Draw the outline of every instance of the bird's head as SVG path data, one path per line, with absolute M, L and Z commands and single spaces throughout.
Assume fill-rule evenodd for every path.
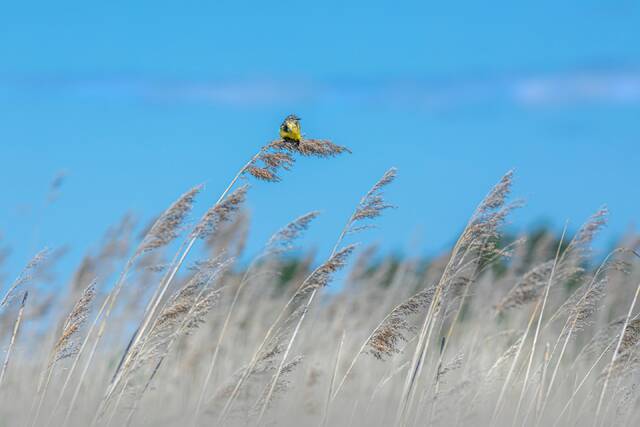
M 290 114 L 292 115 L 288 115 L 285 119 L 285 122 L 288 122 L 299 123 L 300 119 L 299 117 L 293 114 Z

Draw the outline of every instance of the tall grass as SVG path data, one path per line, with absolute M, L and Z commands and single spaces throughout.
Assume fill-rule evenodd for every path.
M 265 242 L 264 249 L 246 265 L 236 262 L 243 250 L 249 223 L 243 205 L 251 196 L 250 181 L 256 179 L 276 184 L 302 155 L 326 160 L 349 151 L 325 140 L 306 140 L 298 144 L 276 140 L 264 146 L 240 168 L 198 220 L 191 219 L 196 202 L 211 195 L 202 185 L 187 191 L 139 233 L 129 217 L 108 231 L 98 250 L 86 255 L 66 287 L 48 291 L 38 285 L 52 251 L 40 251 L 0 296 L 0 337 L 4 349 L 0 383 L 0 426 L 239 425 L 398 426 L 557 425 L 639 425 L 640 319 L 637 301 L 640 279 L 639 236 L 629 235 L 600 263 L 589 248 L 609 218 L 606 209 L 599 210 L 572 236 L 547 233 L 515 238 L 504 235 L 504 224 L 522 203 L 510 201 L 514 174 L 508 171 L 483 198 L 451 250 L 433 259 L 378 257 L 374 247 L 359 247 L 357 240 L 384 212 L 394 217 L 383 191 L 395 184 L 396 170 L 390 169 L 362 196 L 354 195 L 354 209 L 342 229 L 336 231 L 335 247 L 318 262 L 304 249 L 292 253 L 300 236 L 312 225 L 319 212 L 300 215 L 292 205 L 292 219 Z M 341 286 L 332 293 L 323 292 L 339 270 L 348 269 Z

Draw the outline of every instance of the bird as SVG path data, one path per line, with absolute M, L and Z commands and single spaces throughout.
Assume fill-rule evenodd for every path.
M 288 115 L 284 120 L 280 127 L 280 136 L 284 141 L 291 142 L 300 143 L 302 139 L 300 123 L 300 118 L 294 115 Z

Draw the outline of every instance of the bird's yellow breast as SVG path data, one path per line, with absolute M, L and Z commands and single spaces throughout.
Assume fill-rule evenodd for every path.
M 302 140 L 302 137 L 299 124 L 293 121 L 285 121 L 280 128 L 280 137 L 285 140 L 289 140 L 299 142 Z

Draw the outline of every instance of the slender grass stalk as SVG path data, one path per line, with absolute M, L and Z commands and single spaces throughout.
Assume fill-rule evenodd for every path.
M 233 299 L 226 316 L 217 341 L 215 347 L 207 372 L 204 379 L 193 416 L 192 423 L 192 427 L 197 424 L 205 398 L 207 389 L 213 373 L 217 360 L 220 348 L 227 330 L 235 307 L 239 297 L 245 285 L 248 281 L 248 272 L 252 269 L 249 267 L 236 290 Z
M 73 361 L 67 372 L 67 374 L 58 395 L 57 399 L 51 412 L 51 416 L 47 420 L 45 426 L 49 426 L 53 420 L 55 415 L 61 404 L 67 388 L 79 362 L 80 357 L 90 338 L 96 326 L 99 319 L 107 305 L 109 300 L 108 296 L 103 302 L 103 303 L 86 334 L 78 351 L 74 357 Z
M 428 343 L 431 336 L 432 328 L 432 321 L 436 306 L 440 304 L 440 300 L 443 289 L 446 274 L 454 266 L 454 260 L 459 252 L 463 239 L 461 236 L 453 249 L 448 261 L 447 265 L 444 270 L 443 276 L 436 287 L 435 293 L 423 322 L 418 336 L 418 340 L 405 381 L 404 387 L 401 395 L 400 402 L 395 421 L 394 426 L 404 425 L 406 416 L 409 408 L 414 385 L 416 380 L 420 375 L 422 366 L 425 359 L 428 348 Z
M 392 309 L 378 324 L 363 342 L 353 358 L 339 383 L 333 392 L 331 399 L 334 401 L 342 389 L 347 379 L 351 373 L 360 357 L 368 346 L 375 335 L 385 324 L 392 317 L 394 313 L 399 311 L 406 302 L 403 302 Z M 416 297 L 419 294 L 415 294 L 412 298 Z
M 528 383 L 534 356 L 537 347 L 537 343 L 540 333 L 542 321 L 547 303 L 551 286 L 555 277 L 556 270 L 560 256 L 563 242 L 566 234 L 568 223 L 565 224 L 558 246 L 553 267 L 546 286 L 541 308 L 533 339 L 533 341 L 528 363 L 520 395 L 514 417 L 514 421 L 518 417 L 520 409 Z M 506 391 L 507 381 L 505 385 L 492 416 L 492 421 L 492 426 L 501 408 L 501 401 L 504 396 L 504 391 Z
M 296 337 L 300 330 L 301 326 L 308 311 L 308 306 L 310 306 L 317 292 L 314 290 L 308 299 L 307 306 L 301 315 L 292 334 L 291 338 L 288 343 L 276 372 L 270 386 L 256 423 L 256 425 L 261 425 L 264 416 L 271 400 L 281 374 Z
M 561 331 L 557 341 L 559 341 L 563 334 L 566 336 L 564 341 L 548 386 L 541 406 L 538 411 L 538 416 L 535 418 L 539 421 L 543 416 L 547 405 L 564 355 L 568 344 L 578 323 L 578 316 L 574 314 L 573 319 L 569 319 Z M 600 265 L 594 274 L 592 279 L 588 285 L 587 289 L 580 299 L 576 303 L 576 307 L 580 307 L 580 304 L 588 298 L 589 294 L 611 257 L 620 252 L 620 250 L 616 249 L 608 254 L 604 260 Z M 546 370 L 551 358 L 549 360 L 545 362 L 544 368 Z M 554 348 L 554 352 L 552 352 L 551 356 L 552 358 L 555 351 L 555 345 Z M 556 341 L 556 346 L 559 344 Z
M 91 309 L 96 293 L 95 289 L 96 284 L 94 279 L 85 289 L 80 297 L 69 313 L 63 326 L 60 336 L 53 346 L 44 374 L 46 377 L 43 387 L 39 387 L 36 396 L 36 400 L 39 396 L 37 407 L 33 416 L 31 425 L 34 426 L 38 421 L 57 363 L 61 360 L 72 356 L 79 351 L 75 346 L 75 340 L 86 321 Z
M 559 415 L 557 415 L 552 427 L 556 427 L 561 421 L 564 415 L 569 408 L 573 402 L 578 393 L 600 361 L 601 361 L 613 344 L 612 342 L 603 350 L 599 356 L 591 366 L 580 382 L 577 387 L 574 388 L 573 392 L 565 405 Z
M 338 348 L 330 382 L 329 386 L 328 393 L 323 413 L 321 424 L 322 427 L 325 427 L 327 423 L 330 416 L 330 411 L 331 399 L 333 390 L 337 375 L 339 364 L 341 358 L 341 354 L 344 343 L 346 333 L 347 332 L 343 330 L 340 342 Z
M 2 369 L 0 372 L 0 391 L 8 368 L 9 363 L 12 353 L 13 348 L 15 344 L 21 323 L 23 318 L 24 312 L 25 307 L 28 296 L 28 291 L 25 291 L 23 296 L 13 329 L 9 344 L 2 367 Z
M 35 397 L 36 401 L 38 402 L 36 406 L 35 411 L 31 413 L 32 416 L 30 424 L 31 427 L 35 426 L 39 418 L 40 413 L 42 409 L 45 399 L 54 371 L 53 366 L 50 366 L 46 372 L 46 378 L 42 386 L 41 390 L 38 390 Z
M 82 354 L 87 345 L 92 334 L 108 305 L 113 295 L 110 292 L 105 299 L 85 337 L 81 346 L 73 361 L 60 392 L 57 400 L 52 411 L 52 415 L 49 420 L 52 420 L 55 414 L 57 409 L 60 405 L 64 396 L 64 393 L 69 384 L 72 377 L 79 363 Z M 75 388 L 71 399 L 68 405 L 62 425 L 64 426 L 68 425 L 83 384 L 83 380 L 86 376 L 89 369 L 92 357 L 90 357 L 85 364 Z M 91 353 L 92 356 L 95 352 L 95 348 L 97 347 L 98 342 L 99 341 L 95 340 Z
M 401 399 L 401 405 L 396 417 L 396 425 L 406 425 L 407 422 L 406 417 L 410 414 L 415 394 L 416 384 L 421 377 L 428 350 L 435 324 L 435 320 L 440 311 L 444 290 L 455 278 L 457 272 L 463 272 L 468 266 L 472 265 L 479 260 L 475 258 L 466 263 L 459 265 L 455 274 L 448 277 L 447 272 L 451 270 L 454 265 L 453 260 L 457 257 L 459 250 L 464 249 L 463 255 L 460 258 L 460 264 L 468 256 L 475 244 L 475 238 L 464 248 L 462 236 L 453 251 L 443 275 L 438 284 L 436 291 L 429 307 L 425 321 L 422 326 L 417 347 L 412 361 L 414 368 L 413 374 L 408 373 Z M 441 361 L 442 352 L 439 357 Z M 437 301 L 437 305 L 433 304 Z M 449 332 L 453 332 L 452 328 Z
M 539 413 L 541 415 L 543 402 L 546 396 L 544 392 L 545 388 L 547 373 L 547 368 L 549 364 L 550 354 L 550 347 L 548 341 L 545 346 L 544 358 L 543 362 L 543 366 L 540 372 L 540 382 L 539 389 L 537 393 L 536 404 L 536 419 L 540 419 Z
M 501 403 L 505 395 L 509 383 L 515 371 L 516 366 L 532 325 L 538 313 L 538 311 L 543 301 L 538 301 L 533 309 L 528 321 L 527 326 L 521 338 L 506 378 L 501 388 L 501 390 L 491 418 L 491 424 L 493 424 L 501 407 Z
M 625 333 L 640 293 L 640 284 L 638 284 L 636 291 L 621 331 L 617 344 L 613 353 L 612 359 L 607 370 L 607 374 L 604 381 L 598 402 L 594 419 L 594 425 L 598 426 L 599 422 L 600 413 L 611 374 L 613 367 L 618 356 L 618 353 L 622 344 Z
M 466 301 L 469 296 L 469 288 L 476 280 L 479 275 L 492 265 L 499 257 L 503 256 L 510 247 L 519 243 L 517 241 L 508 245 L 497 253 L 493 258 L 488 261 L 484 267 L 481 267 L 479 263 L 479 257 L 472 259 L 468 264 L 476 263 L 475 270 L 470 279 L 464 286 L 464 292 L 460 301 L 454 317 L 448 329 L 447 333 L 443 337 L 443 342 L 440 353 L 435 372 L 435 387 L 434 396 L 437 395 L 440 384 L 440 369 L 442 365 L 444 356 L 451 341 L 455 329 L 461 316 L 462 310 Z M 422 404 L 427 396 L 428 390 L 425 389 L 420 400 L 419 407 L 422 408 Z M 429 420 L 433 420 L 436 402 L 434 401 L 431 408 Z M 416 411 L 414 425 L 416 424 L 421 411 Z M 466 267 L 462 267 L 461 270 L 464 271 Z M 464 259 L 468 255 L 465 253 Z
M 409 362 L 407 361 L 402 364 L 394 370 L 390 374 L 379 381 L 376 385 L 369 399 L 369 403 L 368 408 L 375 399 L 380 391 L 388 382 L 392 380 L 395 375 L 400 373 L 407 368 Z
M 88 373 L 96 353 L 101 340 L 106 330 L 106 326 L 117 299 L 125 282 L 131 268 L 132 268 L 137 255 L 134 255 L 127 263 L 118 280 L 114 289 L 110 293 L 108 299 L 109 303 L 108 303 L 92 347 L 88 356 L 83 370 L 78 381 L 77 388 L 78 393 Z M 77 398 L 77 394 L 75 393 L 71 403 L 74 403 Z M 70 409 L 74 406 L 70 405 L 69 409 Z M 94 425 L 93 421 L 91 425 Z

